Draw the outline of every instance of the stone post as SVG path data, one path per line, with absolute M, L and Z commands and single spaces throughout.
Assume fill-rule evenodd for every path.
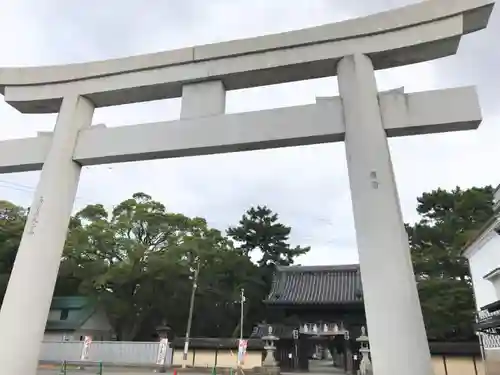
M 163 320 L 161 325 L 155 328 L 159 336 L 160 346 L 159 357 L 159 361 L 160 361 L 159 366 L 157 372 L 162 373 L 166 373 L 167 364 L 169 361 L 167 357 L 168 353 L 168 348 L 170 345 L 169 341 L 171 334 L 171 328 L 167 324 L 165 320 Z M 163 348 L 162 345 L 165 341 L 168 345 L 167 348 Z M 160 355 L 160 350 L 165 350 L 166 352 Z M 160 360 L 160 359 L 163 355 L 164 357 Z
M 280 369 L 276 361 L 275 356 L 276 347 L 274 342 L 280 339 L 274 335 L 273 336 L 273 331 L 272 326 L 269 326 L 267 335 L 263 336 L 262 339 L 265 344 L 264 348 L 266 351 L 266 355 L 262 365 L 262 374 L 267 375 L 277 375 L 280 373 Z

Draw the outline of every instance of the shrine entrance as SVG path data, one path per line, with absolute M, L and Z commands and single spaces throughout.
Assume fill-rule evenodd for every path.
M 329 373 L 333 370 L 341 370 L 349 373 L 355 368 L 353 359 L 351 342 L 349 332 L 342 327 L 340 328 L 335 324 L 332 326 L 324 324 L 321 330 L 315 328 L 315 324 L 312 331 L 301 330 L 302 341 L 306 344 L 302 346 L 304 353 L 300 354 L 307 357 L 307 368 L 309 372 L 325 373 Z
M 336 369 L 349 372 L 356 367 L 354 353 L 357 348 L 356 341 L 361 329 L 366 323 L 359 265 L 342 265 L 340 266 L 302 266 L 278 267 L 274 275 L 273 286 L 265 303 L 267 307 L 267 316 L 279 341 L 277 343 L 277 359 L 283 371 L 304 371 L 330 373 Z M 265 326 L 260 330 L 265 333 Z

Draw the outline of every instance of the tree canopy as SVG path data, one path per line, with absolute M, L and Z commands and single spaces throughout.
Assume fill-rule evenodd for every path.
M 24 228 L 26 217 L 26 210 L 7 201 L 0 201 L 0 297 L 3 302 L 3 296 L 4 296 L 17 251 Z
M 225 233 L 208 225 L 205 219 L 197 217 L 191 218 L 182 214 L 169 212 L 165 206 L 145 193 L 137 193 L 108 211 L 100 204 L 86 206 L 72 217 L 54 294 L 60 296 L 82 295 L 90 297 L 104 308 L 120 340 L 150 340 L 155 333 L 155 328 L 166 320 L 176 334 L 184 336 L 195 269 L 199 269 L 191 334 L 195 336 L 215 337 L 236 335 L 239 331 L 240 315 L 240 290 L 244 288 L 246 297 L 244 331 L 249 334 L 255 321 L 263 318 L 262 302 L 270 288 L 270 277 L 263 278 L 263 274 L 270 275 L 270 261 L 252 262 L 252 250 L 245 241 L 239 242 L 242 237 L 250 238 L 256 249 L 263 249 L 265 256 L 276 260 L 272 264 L 292 264 L 296 257 L 306 252 L 308 248 L 291 248 L 288 239 L 291 228 L 279 223 L 277 215 L 267 208 L 250 208 L 242 220 L 248 227 L 240 225 Z M 3 297 L 25 222 L 26 210 L 8 202 L 0 202 L 0 292 Z M 264 237 L 252 240 L 252 228 L 257 228 Z
M 229 236 L 240 243 L 240 249 L 243 254 L 248 256 L 256 251 L 260 252 L 260 259 L 256 262 L 260 266 L 277 266 L 281 265 L 286 266 L 291 265 L 297 257 L 306 253 L 310 250 L 310 247 L 291 247 L 288 242 L 291 228 L 284 225 L 278 221 L 278 214 L 274 213 L 266 206 L 258 206 L 249 209 L 243 216 L 236 227 L 230 227 L 227 232 Z
M 244 331 L 247 336 L 255 324 L 267 318 L 263 302 L 269 292 L 275 267 L 293 265 L 298 257 L 308 252 L 310 248 L 290 245 L 291 228 L 280 221 L 278 214 L 265 206 L 250 207 L 242 216 L 238 223 L 224 232 L 209 226 L 205 219 L 171 212 L 161 203 L 144 193 L 137 193 L 108 211 L 100 204 L 86 206 L 72 217 L 54 294 L 60 296 L 83 295 L 93 299 L 105 309 L 119 340 L 150 340 L 155 333 L 155 328 L 165 320 L 178 336 L 185 333 L 195 269 L 199 269 L 191 334 L 200 337 L 236 336 L 239 332 L 240 316 L 240 290 L 245 290 Z M 485 223 L 492 215 L 493 188 L 489 187 L 447 190 L 438 189 L 422 195 L 417 202 L 418 222 L 406 226 L 428 337 L 434 340 L 469 340 L 472 336 L 472 314 L 474 310 L 471 282 L 466 261 L 460 256 L 464 245 Z M 0 299 L 4 293 L 23 231 L 27 210 L 6 201 L 0 201 Z
M 466 260 L 461 254 L 468 240 L 484 226 L 493 213 L 493 188 L 488 186 L 481 188 L 472 188 L 464 190 L 457 188 L 450 191 L 439 189 L 424 194 L 418 198 L 417 211 L 420 215 L 420 220 L 412 225 L 406 225 L 415 273 L 418 284 L 422 308 L 429 338 L 436 340 L 467 340 L 475 336 L 472 327 L 474 307 L 472 285 Z

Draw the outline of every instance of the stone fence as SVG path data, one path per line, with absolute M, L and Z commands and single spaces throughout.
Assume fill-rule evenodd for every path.
M 86 359 L 89 363 L 101 362 L 106 365 L 111 366 L 140 367 L 158 367 L 157 361 L 160 349 L 160 342 L 131 342 L 109 341 L 93 341 L 88 348 Z M 237 341 L 232 339 L 200 339 L 194 338 L 190 345 L 187 358 L 187 367 L 206 368 L 218 367 L 227 368 L 235 368 L 237 364 L 237 356 L 238 350 Z M 59 364 L 64 361 L 73 362 L 81 362 L 82 352 L 84 348 L 84 342 L 79 341 L 73 342 L 47 342 L 42 343 L 42 349 L 39 359 L 41 364 Z M 249 369 L 262 366 L 262 341 L 250 339 L 242 368 Z M 183 361 L 183 340 L 174 340 L 167 349 L 165 367 L 181 366 Z
M 93 341 L 89 347 L 86 360 L 90 362 L 102 362 L 110 365 L 131 366 L 156 366 L 157 359 L 160 346 L 160 342 L 131 342 L 109 341 Z M 43 342 L 40 356 L 39 358 L 41 363 L 60 363 L 64 361 L 73 362 L 81 361 L 82 352 L 84 347 L 84 343 L 79 341 L 74 342 Z M 173 352 L 172 348 L 168 348 L 166 358 L 166 365 L 170 366 L 172 363 Z

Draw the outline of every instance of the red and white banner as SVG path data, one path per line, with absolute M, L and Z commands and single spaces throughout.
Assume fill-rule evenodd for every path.
M 238 348 L 238 361 L 239 365 L 242 365 L 244 362 L 244 360 L 246 353 L 247 348 L 248 340 L 241 340 L 240 338 Z
M 90 336 L 85 336 L 81 356 L 81 360 L 88 360 L 90 347 L 92 342 L 92 337 Z

